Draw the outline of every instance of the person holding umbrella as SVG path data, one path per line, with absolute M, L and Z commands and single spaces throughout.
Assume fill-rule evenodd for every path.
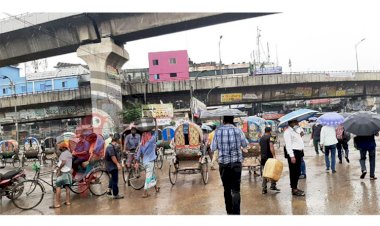
M 301 174 L 301 165 L 302 159 L 304 155 L 304 143 L 302 138 L 300 134 L 296 131 L 296 127 L 298 124 L 298 120 L 289 120 L 288 123 L 289 127 L 285 130 L 284 134 L 286 157 L 288 160 L 290 179 L 291 187 L 292 191 L 292 195 L 299 196 L 306 196 L 303 190 L 298 189 L 298 181 Z
M 380 116 L 376 114 L 368 112 L 359 112 L 354 114 L 347 117 L 343 124 L 345 131 L 355 134 L 354 143 L 355 147 L 360 151 L 360 161 L 362 175 L 361 173 L 360 179 L 364 179 L 367 173 L 366 164 L 365 165 L 367 151 L 369 155 L 370 173 L 370 180 L 376 180 L 377 178 L 375 175 L 375 167 L 376 147 L 375 136 L 379 136 L 380 126 Z
M 304 155 L 304 143 L 300 133 L 297 130 L 298 122 L 305 120 L 315 115 L 318 111 L 307 109 L 299 109 L 285 115 L 279 119 L 280 122 L 278 126 L 281 127 L 288 125 L 288 127 L 284 133 L 285 146 L 284 148 L 285 156 L 288 160 L 289 169 L 290 183 L 292 191 L 292 195 L 299 196 L 305 196 L 305 192 L 299 189 L 298 188 L 298 181 L 300 176 L 301 170 L 301 162 Z
M 319 123 L 323 126 L 321 130 L 320 139 L 320 143 L 321 149 L 324 145 L 325 154 L 326 170 L 326 172 L 329 172 L 331 166 L 332 173 L 336 173 L 336 167 L 335 169 L 336 163 L 336 144 L 338 143 L 335 126 L 336 127 L 343 123 L 344 119 L 345 118 L 341 115 L 335 112 L 329 112 L 331 113 L 326 113 L 319 117 L 317 121 Z M 331 165 L 330 162 L 330 151 L 331 153 Z

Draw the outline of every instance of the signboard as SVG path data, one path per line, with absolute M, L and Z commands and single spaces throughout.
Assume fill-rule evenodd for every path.
M 194 116 L 198 117 L 200 116 L 202 111 L 206 111 L 207 110 L 207 106 L 204 103 L 193 97 L 191 105 L 191 113 L 195 115 Z
M 340 87 L 337 91 L 336 89 L 336 96 L 346 96 L 346 90 L 345 90 L 341 88 Z
M 244 98 L 243 97 L 242 93 L 231 93 L 229 94 L 221 94 L 221 102 L 224 103 L 239 101 L 240 101 Z
M 263 119 L 268 120 L 276 120 L 282 117 L 283 115 L 284 117 L 284 114 L 272 113 L 264 113 L 262 116 Z
M 295 90 L 295 96 L 298 97 L 311 97 L 312 95 L 312 87 L 297 87 Z
M 275 67 L 258 68 L 254 71 L 254 75 L 261 75 L 278 74 L 282 74 L 282 68 L 281 66 L 277 66 Z
M 262 95 L 259 95 L 259 96 L 253 93 L 247 93 L 243 95 L 242 99 L 245 100 L 254 100 L 261 99 L 262 97 Z
M 162 119 L 165 118 L 165 119 L 169 118 L 173 118 L 174 114 L 173 104 L 150 104 L 148 105 L 143 105 L 143 113 L 144 117 L 153 117 L 158 119 Z

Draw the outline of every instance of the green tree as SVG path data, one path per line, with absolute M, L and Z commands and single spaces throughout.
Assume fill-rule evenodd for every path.
M 122 111 L 121 115 L 122 113 L 124 123 L 130 123 L 139 119 L 142 117 L 142 108 L 141 104 L 130 104 Z

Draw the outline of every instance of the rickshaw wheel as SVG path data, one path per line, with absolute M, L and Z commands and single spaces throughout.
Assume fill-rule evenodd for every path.
M 172 164 L 174 163 L 170 164 L 169 169 L 169 175 L 170 183 L 173 185 L 175 185 L 177 178 L 178 170 L 179 166 L 178 162 L 177 164 Z
M 13 159 L 12 163 L 13 167 L 18 168 L 20 167 L 21 163 L 19 158 L 15 155 L 15 156 L 12 157 L 12 161 Z
M 2 158 L 0 161 L 1 161 L 1 165 L 0 168 L 5 168 L 6 166 L 6 160 Z
M 202 179 L 205 185 L 206 184 L 208 183 L 209 176 L 208 167 L 208 162 L 206 157 L 204 160 L 204 163 L 201 163 L 201 171 Z

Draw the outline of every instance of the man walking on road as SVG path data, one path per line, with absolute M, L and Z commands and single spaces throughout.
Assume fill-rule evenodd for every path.
M 300 134 L 296 131 L 298 124 L 298 120 L 292 120 L 288 122 L 288 128 L 284 131 L 285 149 L 285 155 L 288 160 L 290 180 L 290 184 L 292 189 L 292 195 L 299 196 L 303 196 L 305 195 L 304 191 L 298 189 L 298 181 L 300 176 L 301 166 L 301 162 L 304 155 L 304 143 L 302 138 Z
M 242 166 L 243 157 L 241 147 L 246 148 L 248 143 L 243 132 L 238 128 L 234 126 L 233 121 L 233 116 L 225 116 L 223 121 L 224 125 L 220 127 L 215 131 L 215 135 L 211 147 L 211 151 L 219 150 L 219 156 L 218 158 L 219 162 L 219 170 L 224 189 L 224 193 L 225 203 L 227 214 L 231 214 L 240 215 L 240 190 Z
M 264 136 L 261 137 L 259 142 L 260 146 L 261 154 L 261 171 L 262 173 L 266 162 L 269 158 L 276 158 L 275 150 L 274 146 L 275 140 L 271 135 L 271 127 L 266 127 Z M 268 179 L 263 177 L 262 190 L 262 194 L 266 194 L 267 192 L 267 185 Z M 271 183 L 270 190 L 279 191 L 281 190 L 276 187 L 276 183 L 275 181 L 271 181 Z
M 108 196 L 114 199 L 121 199 L 125 197 L 121 195 L 120 196 L 119 191 L 118 184 L 119 170 L 121 170 L 121 166 L 119 162 L 120 160 L 120 156 L 118 144 L 119 138 L 118 134 L 115 134 L 112 139 L 112 142 L 107 146 L 105 156 L 105 163 L 107 172 L 109 173 L 111 177 L 109 183 L 107 195 Z
M 357 136 L 354 138 L 354 142 L 355 146 L 360 152 L 360 157 L 361 155 L 360 162 L 362 174 L 359 178 L 364 179 L 366 174 L 367 174 L 366 163 L 366 158 L 367 152 L 368 150 L 370 169 L 370 180 L 374 180 L 378 179 L 375 176 L 375 165 L 376 149 L 376 145 L 375 136 L 379 136 L 379 132 L 378 131 L 375 135 L 369 136 Z
M 338 141 L 336 137 L 336 130 L 334 127 L 328 126 L 323 126 L 321 132 L 321 139 L 320 141 L 321 149 L 323 145 L 324 147 L 325 152 L 326 172 L 329 172 L 331 166 L 332 173 L 336 173 L 336 167 L 335 169 L 336 163 L 336 145 Z M 331 165 L 330 162 L 330 151 L 331 153 Z
M 322 127 L 322 125 L 318 123 L 317 123 L 312 126 L 311 140 L 312 139 L 313 139 L 313 143 L 315 150 L 316 154 L 319 155 L 319 151 L 317 150 L 320 148 L 321 152 L 324 153 L 323 148 L 321 148 L 319 146 L 320 139 L 320 135 Z

